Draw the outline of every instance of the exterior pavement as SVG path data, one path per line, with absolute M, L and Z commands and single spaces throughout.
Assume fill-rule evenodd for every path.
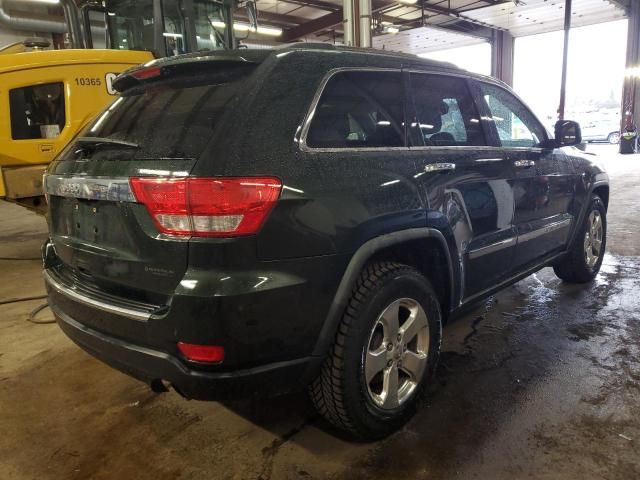
M 39 248 L 47 233 L 44 219 L 11 204 L 0 204 L 0 396 L 0 478 L 5 479 L 306 479 L 431 479 L 623 479 L 640 478 L 640 219 L 640 156 L 618 156 L 611 146 L 593 146 L 612 176 L 608 253 L 601 274 L 591 286 L 564 285 L 547 269 L 516 284 L 447 327 L 437 382 L 418 415 L 400 432 L 383 441 L 370 444 L 350 443 L 334 436 L 314 414 L 302 394 L 257 402 L 218 403 L 188 402 L 174 393 L 153 395 L 146 386 L 98 362 L 71 343 L 55 325 L 38 325 L 25 321 L 32 310 L 42 304 L 43 299 L 6 303 L 10 300 L 45 295 L 40 273 Z M 52 319 L 47 309 L 35 317 L 38 322 Z

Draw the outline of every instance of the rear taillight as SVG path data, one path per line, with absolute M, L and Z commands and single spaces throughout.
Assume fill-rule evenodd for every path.
M 135 177 L 130 179 L 132 189 L 137 201 L 145 205 L 160 232 L 173 235 L 224 237 L 254 234 L 259 230 L 267 216 L 277 201 L 283 184 L 276 178 L 177 178 Z
M 177 347 L 187 360 L 192 361 L 206 363 L 221 363 L 224 359 L 224 348 L 220 346 L 205 345 L 191 344 L 182 342 L 178 342 Z

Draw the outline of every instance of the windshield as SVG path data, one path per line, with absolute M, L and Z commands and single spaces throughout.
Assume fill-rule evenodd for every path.
M 153 0 L 114 0 L 107 3 L 109 31 L 111 48 L 123 50 L 143 50 L 152 51 L 161 56 L 172 56 L 195 51 L 221 49 L 225 48 L 225 38 L 227 9 L 219 2 L 212 0 L 162 0 L 162 45 L 156 46 L 155 37 L 155 24 Z

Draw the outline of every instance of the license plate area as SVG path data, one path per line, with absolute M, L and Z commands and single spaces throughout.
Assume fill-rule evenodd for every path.
M 130 250 L 132 243 L 125 227 L 130 216 L 125 205 L 120 202 L 115 202 L 59 197 L 51 197 L 51 209 L 52 229 L 54 234 L 83 242 L 100 245 L 104 248 L 113 247 L 119 250 Z

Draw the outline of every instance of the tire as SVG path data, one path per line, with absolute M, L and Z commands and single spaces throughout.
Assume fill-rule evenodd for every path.
M 587 283 L 594 279 L 600 270 L 606 248 L 606 234 L 607 230 L 606 217 L 606 209 L 604 203 L 598 195 L 592 195 L 589 209 L 578 229 L 575 239 L 567 255 L 553 267 L 556 275 L 564 281 L 572 283 Z M 598 217 L 600 221 L 599 231 L 594 223 Z
M 609 134 L 607 138 L 608 143 L 613 144 L 618 144 L 620 140 L 620 133 L 618 132 L 613 132 Z
M 361 273 L 353 288 L 351 297 L 345 310 L 332 347 L 319 375 L 308 388 L 310 398 L 318 412 L 331 424 L 356 439 L 368 441 L 382 438 L 397 430 L 411 418 L 415 411 L 422 392 L 435 371 L 440 351 L 441 329 L 441 314 L 438 299 L 430 283 L 420 272 L 409 266 L 391 262 L 376 262 L 368 265 Z M 392 393 L 395 377 L 399 386 L 396 394 L 385 394 L 385 388 Z M 390 338 L 393 334 L 394 318 L 398 319 L 395 338 Z

